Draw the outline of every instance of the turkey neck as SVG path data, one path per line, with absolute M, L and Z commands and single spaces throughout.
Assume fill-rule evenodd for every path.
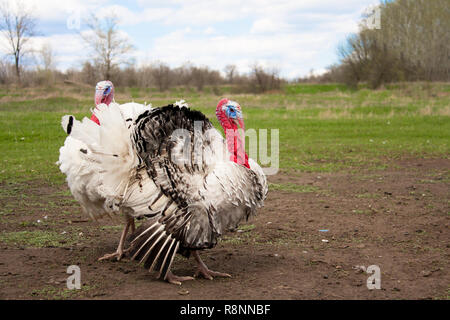
M 229 120 L 224 120 L 221 124 L 224 130 L 226 138 L 227 148 L 231 155 L 230 160 L 238 164 L 244 165 L 245 167 L 250 168 L 248 161 L 248 156 L 245 151 L 245 147 L 240 134 L 239 133 L 238 126 L 233 122 Z M 244 131 L 244 125 L 241 120 L 242 131 Z

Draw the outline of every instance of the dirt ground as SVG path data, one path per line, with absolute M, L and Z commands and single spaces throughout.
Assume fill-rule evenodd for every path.
M 4 237 L 0 244 L 0 299 L 266 299 L 450 299 L 450 279 L 448 273 L 450 239 L 449 226 L 450 202 L 450 159 L 411 159 L 396 162 L 388 170 L 364 172 L 280 174 L 268 178 L 276 190 L 270 191 L 264 208 L 237 232 L 227 234 L 216 248 L 202 252 L 202 257 L 210 269 L 230 273 L 232 279 L 196 279 L 177 286 L 158 280 L 134 261 L 97 261 L 98 257 L 115 250 L 121 230 L 116 223 L 105 221 L 104 225 L 88 221 L 77 204 L 70 200 L 66 187 L 53 188 L 33 182 L 22 186 L 23 190 L 14 194 L 13 186 L 5 184 L 0 187 L 5 190 L 11 189 L 10 196 L 2 198 L 1 207 L 17 204 L 17 208 L 1 215 L 0 226 L 4 235 L 20 231 L 41 231 L 53 234 L 56 242 L 37 248 Z M 78 265 L 81 270 L 82 290 L 66 290 L 67 269 L 68 265 Z M 369 276 L 360 266 L 378 265 L 381 272 L 381 289 L 369 290 L 365 284 Z M 177 257 L 173 266 L 176 275 L 193 275 L 195 268 L 194 260 Z

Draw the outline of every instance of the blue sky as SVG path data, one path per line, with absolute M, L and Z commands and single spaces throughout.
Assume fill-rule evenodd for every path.
M 86 31 L 86 26 L 83 20 L 92 12 L 101 17 L 113 12 L 120 18 L 120 29 L 135 47 L 132 56 L 138 66 L 158 61 L 165 62 L 174 68 L 188 62 L 201 66 L 207 66 L 222 71 L 227 64 L 235 64 L 240 72 L 247 72 L 252 64 L 257 63 L 268 68 L 277 68 L 282 76 L 292 78 L 307 75 L 313 68 L 317 74 L 323 72 L 327 66 L 337 61 L 336 47 L 348 34 L 357 30 L 357 24 L 364 9 L 379 2 L 375 0 L 280 0 L 276 1 L 260 0 L 192 0 L 188 1 L 170 0 L 138 0 L 134 1 L 86 0 L 24 0 L 25 6 L 31 8 L 38 19 L 38 29 L 40 34 L 29 43 L 36 50 L 45 43 L 50 43 L 56 56 L 56 68 L 63 70 L 73 67 L 78 68 L 90 55 L 79 34 Z M 16 0 L 6 0 L 14 4 Z

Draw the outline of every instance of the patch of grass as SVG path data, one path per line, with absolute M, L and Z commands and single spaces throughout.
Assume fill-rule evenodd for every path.
M 257 227 L 253 224 L 249 224 L 251 225 L 242 225 L 237 229 L 240 230 L 243 232 L 247 232 L 252 230 L 256 228 Z
M 353 212 L 352 213 L 359 215 L 369 215 L 373 213 L 373 211 L 365 209 L 355 209 L 351 211 Z
M 0 210 L 0 215 L 1 215 L 5 216 L 10 215 L 14 213 L 14 208 L 12 207 L 2 207 Z
M 131 97 L 132 98 L 134 99 L 139 98 L 141 97 L 140 90 L 140 88 L 136 88 L 134 87 L 129 89 Z
M 72 113 L 74 112 L 78 113 L 90 108 L 91 101 L 79 100 L 75 98 L 59 96 L 60 97 L 54 97 L 42 99 L 38 99 L 26 100 L 11 101 L 4 103 L 0 103 L 0 112 L 25 112 L 30 111 L 34 112 L 38 111 L 43 112 L 56 112 L 63 111 L 68 113 Z M 20 98 L 23 99 L 24 96 L 21 95 Z
M 298 185 L 293 183 L 277 184 L 273 183 L 269 183 L 269 189 L 272 190 L 284 191 L 301 193 L 305 193 L 316 192 L 320 190 L 318 187 L 307 185 Z
M 361 198 L 372 199 L 379 198 L 380 196 L 378 194 L 366 192 L 367 193 L 357 194 L 356 196 L 357 198 Z
M 37 222 L 33 221 L 23 221 L 22 223 L 21 221 L 19 225 L 22 227 L 35 227 L 40 225 Z
M 450 300 L 450 287 L 448 287 L 445 293 L 441 295 L 437 296 L 432 299 L 436 300 Z
M 73 197 L 71 191 L 69 190 L 64 190 L 62 191 L 56 192 L 53 194 L 60 196 L 68 197 L 71 198 Z
M 8 232 L 4 232 L 0 233 L 0 242 L 3 242 L 7 244 L 11 244 L 20 246 L 37 248 L 50 247 L 54 247 L 69 246 L 76 242 L 75 237 L 67 233 L 65 234 L 61 234 L 57 232 L 51 231 L 46 231 L 37 230 L 33 231 L 26 231 Z
M 244 239 L 238 236 L 229 236 L 225 235 L 220 239 L 220 243 L 227 244 L 235 245 L 239 245 L 244 243 Z
M 238 231 L 228 235 L 224 235 L 221 239 L 221 243 L 229 244 L 233 245 L 237 245 L 241 244 L 246 243 L 258 244 L 259 242 L 260 235 L 256 232 L 252 232 L 256 227 L 255 225 L 251 224 L 249 225 L 243 225 L 239 226 Z
M 30 296 L 41 298 L 41 299 L 58 300 L 74 299 L 83 295 L 87 292 L 96 288 L 96 286 L 82 285 L 80 289 L 74 289 L 62 288 L 48 285 L 39 289 L 35 289 L 30 292 Z
M 294 85 L 284 86 L 284 91 L 289 94 L 318 94 L 328 92 L 339 91 L 344 92 L 352 90 L 345 85 L 339 84 L 296 84 Z
M 112 226 L 106 225 L 108 226 L 102 226 L 98 228 L 102 231 L 120 231 L 125 227 L 122 225 L 110 225 Z

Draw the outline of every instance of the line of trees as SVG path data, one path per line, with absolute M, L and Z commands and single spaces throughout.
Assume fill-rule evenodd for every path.
M 103 77 L 104 66 L 87 60 L 80 69 L 71 68 L 64 72 L 48 67 L 48 62 L 43 64 L 47 51 L 43 50 L 40 57 L 42 65 L 35 69 L 21 68 L 21 86 L 47 86 L 63 82 L 70 82 L 94 85 L 99 81 L 109 78 L 116 86 L 129 87 L 149 87 L 156 88 L 162 92 L 174 87 L 182 86 L 202 91 L 206 87 L 211 87 L 215 90 L 224 85 L 230 85 L 236 93 L 242 92 L 257 93 L 279 90 L 286 81 L 279 77 L 277 70 L 263 68 L 257 64 L 253 65 L 251 71 L 247 74 L 239 74 L 233 64 L 225 67 L 223 76 L 218 70 L 213 70 L 206 66 L 196 66 L 190 63 L 186 63 L 180 67 L 172 68 L 162 62 L 156 62 L 136 68 L 133 64 L 123 67 L 115 66 L 110 69 L 110 77 Z M 15 84 L 17 79 L 14 65 L 5 61 L 0 61 L 0 84 L 7 85 Z M 227 71 L 231 66 L 234 70 L 232 76 Z
M 329 72 L 316 80 L 325 81 L 343 82 L 353 86 L 361 82 L 367 82 L 373 89 L 385 83 L 399 81 L 450 81 L 450 0 L 395 0 L 393 1 L 382 1 L 377 8 L 380 25 L 375 27 L 366 23 L 371 17 L 363 16 L 358 33 L 350 35 L 338 49 L 340 63 L 329 67 Z
M 235 65 L 230 65 L 226 66 L 223 74 L 206 66 L 198 66 L 188 63 L 173 69 L 163 62 L 158 61 L 151 64 L 145 65 L 137 68 L 133 65 L 129 65 L 124 68 L 114 67 L 111 71 L 111 75 L 109 79 L 119 86 L 142 87 L 154 87 L 161 91 L 165 91 L 173 87 L 183 86 L 201 91 L 207 86 L 216 89 L 222 85 L 229 85 L 234 86 L 236 92 L 252 92 L 257 93 L 280 89 L 282 84 L 287 82 L 280 78 L 277 69 L 266 69 L 255 63 L 248 74 L 239 74 Z M 101 71 L 101 65 L 96 65 L 88 61 L 83 64 L 82 70 L 72 69 L 68 70 L 63 76 L 71 81 L 84 83 L 94 85 L 97 81 L 102 80 Z

